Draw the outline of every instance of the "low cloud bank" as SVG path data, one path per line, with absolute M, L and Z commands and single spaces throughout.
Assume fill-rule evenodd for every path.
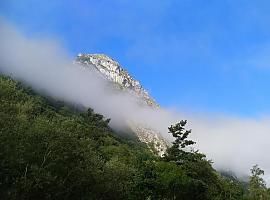
M 197 148 L 207 154 L 208 158 L 214 160 L 214 166 L 218 169 L 232 170 L 241 176 L 249 173 L 249 169 L 255 164 L 257 164 L 266 171 L 266 178 L 270 173 L 270 161 L 267 154 L 269 148 L 270 130 L 270 121 L 268 118 L 262 119 L 246 119 L 227 116 L 198 115 L 194 115 L 185 114 L 166 109 L 155 110 L 150 108 L 138 106 L 138 100 L 126 93 L 113 90 L 108 87 L 109 83 L 93 71 L 72 63 L 74 58 L 70 59 L 65 52 L 57 42 L 51 40 L 31 38 L 26 37 L 9 24 L 0 19 L 0 72 L 27 83 L 37 90 L 62 100 L 82 105 L 86 107 L 90 107 L 107 117 L 112 119 L 112 126 L 118 128 L 122 128 L 125 121 L 135 121 L 139 123 L 145 124 L 162 132 L 164 137 L 171 141 L 171 137 L 167 132 L 167 127 L 178 120 L 185 119 L 189 120 L 189 125 L 193 130 L 192 137 L 197 143 Z

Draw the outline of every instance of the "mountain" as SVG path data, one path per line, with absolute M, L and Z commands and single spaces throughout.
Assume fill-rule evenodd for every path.
M 140 99 L 144 102 L 146 106 L 148 106 L 153 109 L 159 109 L 159 105 L 155 101 L 143 87 L 140 82 L 133 78 L 119 63 L 108 56 L 103 54 L 83 54 L 79 53 L 76 59 L 76 63 L 77 63 L 87 68 L 96 70 L 106 79 L 117 85 L 120 90 L 123 90 L 128 92 L 135 97 Z M 134 122 L 126 122 L 131 129 L 138 137 L 140 141 L 146 143 L 150 149 L 151 149 L 159 155 L 162 156 L 165 152 L 167 148 L 167 142 L 158 131 L 153 129 L 154 128 L 149 127 L 145 124 L 141 124 Z
M 109 80 L 121 86 L 121 88 L 126 90 L 127 91 L 144 100 L 146 104 L 152 107 L 158 108 L 159 106 L 152 97 L 150 97 L 149 93 L 143 88 L 139 81 L 135 80 L 128 72 L 128 71 L 121 67 L 119 63 L 108 56 L 103 54 L 83 54 L 79 53 L 76 59 L 76 61 L 79 63 L 84 65 L 85 66 L 93 67 L 97 70 Z
M 72 105 L 33 90 L 25 83 L 16 81 L 0 74 L 0 199 L 7 200 L 13 199 L 28 200 L 47 200 L 51 199 L 92 200 L 96 199 L 103 200 L 136 200 L 153 199 L 162 200 L 166 199 L 185 200 L 219 200 L 232 199 L 236 200 L 270 199 L 267 195 L 268 191 L 257 174 L 253 180 L 259 180 L 258 184 L 253 181 L 252 190 L 247 190 L 245 185 L 229 176 L 224 177 L 212 168 L 211 164 L 204 155 L 196 151 L 183 153 L 183 148 L 169 147 L 164 158 L 154 155 L 145 144 L 133 139 L 123 138 L 108 126 L 109 121 L 99 114 L 94 112 L 91 108 L 87 110 L 78 109 Z M 249 191 L 253 192 L 251 198 L 243 198 Z M 176 142 L 182 141 L 177 138 Z M 260 170 L 257 166 L 255 170 Z

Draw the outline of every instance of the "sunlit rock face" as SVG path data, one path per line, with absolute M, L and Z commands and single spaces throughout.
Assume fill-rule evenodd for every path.
M 76 59 L 76 63 L 82 64 L 82 65 L 91 69 L 96 69 L 104 77 L 108 80 L 118 85 L 118 88 L 124 90 L 141 99 L 145 104 L 153 109 L 159 109 L 159 105 L 152 99 L 148 93 L 137 80 L 134 79 L 126 70 L 121 67 L 119 63 L 114 60 L 106 55 L 102 54 L 78 54 Z M 157 152 L 158 155 L 162 156 L 167 148 L 167 144 L 166 140 L 162 137 L 160 133 L 148 127 L 135 122 L 127 122 L 134 133 L 138 136 L 139 140 L 147 144 L 153 151 Z

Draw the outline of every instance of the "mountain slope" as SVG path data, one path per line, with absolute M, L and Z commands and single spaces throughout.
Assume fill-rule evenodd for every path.
M 76 59 L 76 62 L 90 69 L 95 69 L 106 79 L 119 86 L 118 88 L 128 92 L 135 97 L 141 99 L 145 104 L 147 106 L 153 109 L 159 109 L 159 105 L 155 101 L 136 79 L 134 79 L 126 70 L 121 67 L 119 63 L 114 60 L 106 55 L 102 54 L 79 54 Z M 156 152 L 161 156 L 165 153 L 168 144 L 166 140 L 162 136 L 159 132 L 146 124 L 140 124 L 135 121 L 130 122 L 126 122 L 134 133 L 138 136 L 139 140 L 147 144 L 152 150 Z
M 0 75 L 0 195 L 2 200 L 9 199 L 31 200 L 68 199 L 76 200 L 87 199 L 115 200 L 128 199 L 132 200 L 155 199 L 165 199 L 198 200 L 213 199 L 217 200 L 234 199 L 241 199 L 242 192 L 241 188 L 237 182 L 225 179 L 218 174 L 207 160 L 200 159 L 195 162 L 187 160 L 179 166 L 176 162 L 169 162 L 152 154 L 144 144 L 117 137 L 108 125 L 108 120 L 104 119 L 102 115 L 95 113 L 90 109 L 84 112 L 78 111 L 71 105 L 37 94 L 30 89 L 11 79 Z
M 140 175 L 136 163 L 137 163 L 154 156 L 144 146 L 139 143 L 130 141 L 126 141 L 120 138 L 109 128 L 108 123 L 101 115 L 95 113 L 90 109 L 82 113 L 75 110 L 62 102 L 58 102 L 53 99 L 49 100 L 34 93 L 32 90 L 24 88 L 21 84 L 0 75 L 0 193 L 1 199 L 126 199 L 135 198 L 132 191 L 136 190 L 137 180 Z

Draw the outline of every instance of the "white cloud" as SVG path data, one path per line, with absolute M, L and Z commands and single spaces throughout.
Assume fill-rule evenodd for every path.
M 207 154 L 208 158 L 214 161 L 214 166 L 219 169 L 230 169 L 236 172 L 240 175 L 249 173 L 249 169 L 255 164 L 259 164 L 265 170 L 268 177 L 270 173 L 270 161 L 267 154 L 269 149 L 270 129 L 270 121 L 267 117 L 260 119 L 249 119 L 226 116 L 210 115 L 206 114 L 202 115 L 192 115 L 166 110 L 154 110 L 138 106 L 137 100 L 127 94 L 113 91 L 108 87 L 108 83 L 98 76 L 94 72 L 72 64 L 73 60 L 67 57 L 63 49 L 56 42 L 49 40 L 27 38 L 13 27 L 1 20 L 0 25 L 0 71 L 17 79 L 25 81 L 37 90 L 41 90 L 52 96 L 89 107 L 93 108 L 107 117 L 112 119 L 112 123 L 119 128 L 125 120 L 131 120 L 147 124 L 161 131 L 165 137 L 170 138 L 167 132 L 167 128 L 171 123 L 181 119 L 187 119 L 189 122 L 189 126 L 193 129 L 192 136 L 197 143 L 197 147 L 203 152 Z

